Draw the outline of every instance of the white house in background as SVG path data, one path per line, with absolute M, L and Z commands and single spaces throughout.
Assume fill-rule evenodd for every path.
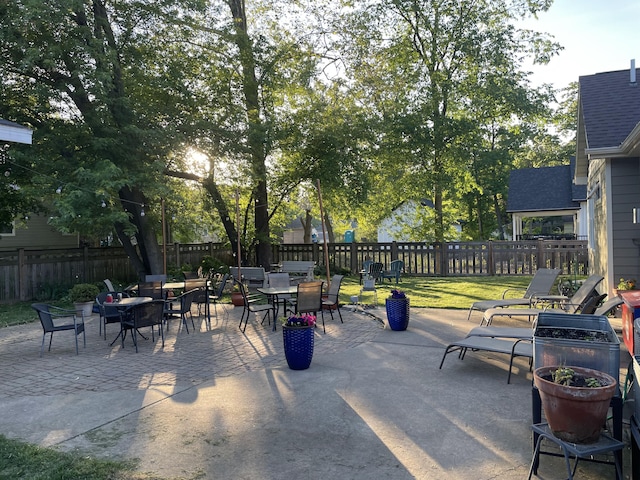
M 32 130 L 17 123 L 5 120 L 0 118 L 0 141 L 7 142 L 12 142 L 32 145 Z
M 420 230 L 425 208 L 434 209 L 433 201 L 424 198 L 419 201 L 413 200 L 407 200 L 394 209 L 389 216 L 382 220 L 377 230 L 377 241 L 380 243 L 391 242 L 395 241 L 400 242 L 425 241 L 425 239 L 419 239 L 408 235 L 411 230 Z M 453 225 L 460 234 L 461 230 L 460 225 Z

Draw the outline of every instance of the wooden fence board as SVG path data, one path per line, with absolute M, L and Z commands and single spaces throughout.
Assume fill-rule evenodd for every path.
M 329 260 L 331 266 L 357 273 L 366 259 L 381 262 L 388 268 L 392 260 L 403 260 L 406 275 L 423 276 L 507 275 L 533 275 L 538 268 L 560 268 L 563 274 L 588 275 L 588 254 L 586 241 L 566 240 L 536 240 L 538 241 L 497 242 L 405 243 L 353 243 L 327 244 Z M 124 249 L 115 247 L 103 248 L 86 248 L 41 250 L 23 250 L 0 252 L 0 302 L 34 299 L 40 291 L 52 286 L 67 287 L 80 282 L 101 283 L 105 278 L 134 283 L 137 279 Z M 234 263 L 233 254 L 225 244 L 175 244 L 167 246 L 167 265 L 180 266 L 186 264 L 198 266 L 204 256 L 212 256 L 229 265 Z M 324 265 L 324 244 L 283 244 L 273 246 L 272 253 L 274 264 L 286 260 L 314 260 L 318 266 Z

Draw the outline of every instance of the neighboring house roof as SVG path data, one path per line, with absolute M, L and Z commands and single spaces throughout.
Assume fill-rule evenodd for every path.
M 0 141 L 9 141 L 18 143 L 31 144 L 32 142 L 32 130 L 17 123 L 6 120 L 0 118 Z
M 510 175 L 509 186 L 509 192 L 507 204 L 507 212 L 525 212 L 567 210 L 576 210 L 580 208 L 580 201 L 586 201 L 586 185 L 576 185 L 572 182 L 575 165 L 575 159 L 572 157 L 569 165 L 513 170 Z

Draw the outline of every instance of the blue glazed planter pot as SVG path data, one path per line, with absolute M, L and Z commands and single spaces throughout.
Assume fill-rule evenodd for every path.
M 388 323 L 391 329 L 395 331 L 403 331 L 407 329 L 410 315 L 410 305 L 409 298 L 387 298 L 385 302 Z
M 314 344 L 314 326 L 304 327 L 298 327 L 282 326 L 285 355 L 289 368 L 295 370 L 303 370 L 309 368 L 313 356 Z

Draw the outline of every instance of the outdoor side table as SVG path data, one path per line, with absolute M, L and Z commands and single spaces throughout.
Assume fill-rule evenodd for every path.
M 622 441 L 623 437 L 623 399 L 619 389 L 612 398 L 610 403 L 612 416 L 612 438 L 617 441 Z M 532 386 L 532 422 L 534 425 L 541 424 L 542 420 L 542 404 L 539 392 L 536 386 Z M 622 480 L 623 464 L 621 449 L 614 450 L 615 463 L 620 465 L 620 476 L 616 476 L 620 480 Z M 554 455 L 547 452 L 539 451 L 538 455 L 534 455 L 533 460 L 534 465 L 533 472 L 536 473 L 540 454 L 547 454 Z M 533 447 L 535 451 L 539 435 L 534 428 L 533 439 Z
M 555 443 L 562 449 L 567 468 L 568 475 L 568 479 L 572 480 L 576 470 L 579 459 L 599 454 L 622 451 L 625 445 L 622 441 L 617 440 L 605 434 L 601 434 L 597 442 L 590 444 L 577 444 L 564 441 L 556 437 L 546 423 L 533 424 L 531 428 L 538 437 L 529 472 L 528 479 L 531 479 L 532 474 L 537 473 L 537 467 L 540 451 L 541 441 L 545 438 Z M 614 454 L 614 463 L 616 470 L 616 478 L 622 480 L 622 467 L 621 460 Z M 571 468 L 570 455 L 574 455 L 576 457 L 573 469 Z

